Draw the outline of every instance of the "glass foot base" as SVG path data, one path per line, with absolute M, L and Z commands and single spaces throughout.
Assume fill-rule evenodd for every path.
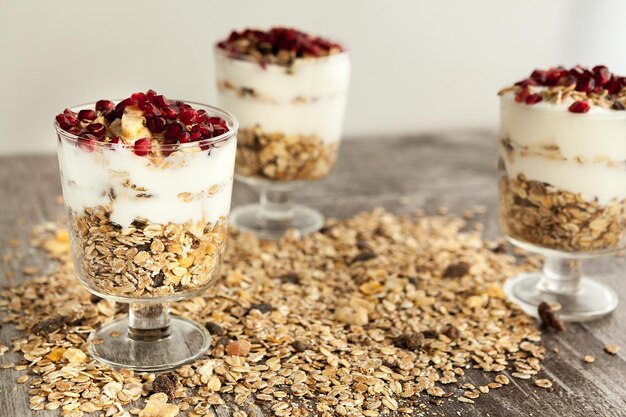
M 181 365 L 199 358 L 209 349 L 211 340 L 209 332 L 201 325 L 188 319 L 172 316 L 170 327 L 171 335 L 162 339 L 151 341 L 138 341 L 131 339 L 128 335 L 128 317 L 119 319 L 104 325 L 95 330 L 87 340 L 90 355 L 99 361 L 115 368 L 122 368 L 147 372 L 159 372 L 172 370 Z
M 277 221 L 275 220 L 269 221 L 261 217 L 262 209 L 260 203 L 234 208 L 229 215 L 229 223 L 242 231 L 254 233 L 262 239 L 273 240 L 278 239 L 289 229 L 296 229 L 302 234 L 307 234 L 320 230 L 324 224 L 324 217 L 319 211 L 300 205 L 294 205 L 292 209 L 293 216 L 287 221 Z
M 523 311 L 534 317 L 538 317 L 538 306 L 541 302 L 558 303 L 561 307 L 558 313 L 562 320 L 574 322 L 588 321 L 602 317 L 612 312 L 618 304 L 617 294 L 608 286 L 588 278 L 581 278 L 579 290 L 573 294 L 557 294 L 539 290 L 539 284 L 542 277 L 542 272 L 532 272 L 518 275 L 507 280 L 503 289 L 510 299 L 521 307 Z

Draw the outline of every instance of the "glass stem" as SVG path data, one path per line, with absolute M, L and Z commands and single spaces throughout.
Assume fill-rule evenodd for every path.
M 546 257 L 543 268 L 543 276 L 539 284 L 540 290 L 551 293 L 565 295 L 574 294 L 579 290 L 581 278 L 581 260 L 575 259 L 568 259 L 556 257 Z
M 168 303 L 156 304 L 152 304 L 130 303 L 129 308 L 129 325 L 128 334 L 130 338 L 136 341 L 141 341 L 148 342 L 162 339 L 167 337 L 171 334 L 170 327 L 170 308 Z
M 294 207 L 291 190 L 272 189 L 271 187 L 263 187 L 260 191 L 260 199 L 261 211 L 259 215 L 269 229 L 273 226 L 283 228 L 291 223 L 294 216 L 293 206 Z

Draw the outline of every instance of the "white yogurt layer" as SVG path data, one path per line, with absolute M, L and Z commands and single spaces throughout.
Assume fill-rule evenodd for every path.
M 236 147 L 236 139 L 230 139 L 210 151 L 173 153 L 164 160 L 171 163 L 167 168 L 158 168 L 148 158 L 135 155 L 132 149 L 116 146 L 114 150 L 97 148 L 90 153 L 65 140 L 58 141 L 58 153 L 65 204 L 72 210 L 82 214 L 85 208 L 110 205 L 112 210 L 111 221 L 125 228 L 139 217 L 154 223 L 164 224 L 171 223 L 182 224 L 189 222 L 196 224 L 212 223 L 229 214 Z M 126 181 L 144 189 L 140 191 L 123 185 Z M 216 184 L 219 190 L 210 196 L 209 191 Z M 192 197 L 186 200 L 180 193 L 190 193 Z M 141 197 L 137 194 L 144 194 L 150 197 Z M 191 231 L 200 234 L 202 230 Z
M 514 93 L 510 92 L 501 96 L 501 123 L 500 138 L 510 140 L 515 148 L 521 148 L 532 151 L 526 154 L 515 151 L 512 159 L 507 158 L 502 149 L 503 156 L 509 176 L 514 177 L 521 173 L 528 179 L 548 183 L 562 190 L 580 194 L 588 201 L 596 199 L 603 204 L 615 199 L 626 199 L 626 111 L 618 111 L 592 106 L 589 112 L 582 114 L 570 113 L 567 108 L 573 102 L 570 98 L 559 105 L 543 102 L 533 105 L 515 102 Z M 533 152 L 545 153 L 545 148 L 557 148 L 563 159 L 559 160 L 537 155 Z
M 286 66 L 268 65 L 263 69 L 259 63 L 231 58 L 218 50 L 216 54 L 216 67 L 218 86 L 227 83 L 235 89 L 218 88 L 218 99 L 220 106 L 234 113 L 239 121 L 242 128 L 251 128 L 258 124 L 267 133 L 280 132 L 285 134 L 316 135 L 326 143 L 336 142 L 340 139 L 345 111 L 350 74 L 350 60 L 347 52 L 320 58 L 297 59 L 288 72 Z M 254 90 L 254 96 L 239 94 L 242 88 Z

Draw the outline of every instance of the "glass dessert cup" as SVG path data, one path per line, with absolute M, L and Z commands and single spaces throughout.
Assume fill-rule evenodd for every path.
M 194 107 L 226 121 L 230 130 L 213 138 L 182 144 L 152 144 L 150 154 L 139 155 L 130 143 L 85 142 L 55 125 L 58 138 L 57 146 L 64 199 L 68 215 L 72 254 L 78 279 L 91 293 L 108 300 L 128 304 L 128 316 L 111 321 L 94 330 L 87 340 L 89 353 L 97 360 L 113 367 L 150 372 L 170 370 L 204 355 L 210 346 L 211 336 L 204 326 L 191 320 L 170 315 L 170 303 L 200 294 L 213 284 L 218 275 L 225 244 L 233 181 L 238 123 L 231 114 L 210 106 L 193 103 Z M 71 110 L 93 109 L 94 103 Z
M 230 55 L 217 46 L 215 50 L 219 104 L 236 114 L 241 124 L 237 151 L 236 179 L 258 190 L 260 197 L 260 203 L 234 208 L 229 221 L 240 230 L 254 233 L 263 239 L 278 239 L 289 229 L 295 229 L 304 234 L 318 231 L 324 225 L 324 216 L 318 210 L 293 203 L 293 191 L 316 181 L 323 180 L 334 167 L 339 146 L 346 104 L 350 72 L 350 61 L 347 51 L 324 57 L 298 58 L 290 65 L 266 64 Z
M 529 105 L 515 101 L 512 93 L 501 95 L 501 127 L 499 148 L 501 177 L 499 186 L 500 224 L 508 239 L 514 245 L 530 252 L 542 255 L 546 257 L 542 271 L 523 273 L 508 279 L 504 287 L 505 293 L 527 313 L 537 317 L 539 303 L 546 302 L 557 306 L 561 318 L 570 321 L 584 321 L 599 318 L 612 312 L 618 304 L 617 294 L 609 287 L 582 274 L 582 260 L 613 255 L 624 248 L 626 225 L 626 193 L 624 172 L 620 162 L 626 151 L 622 143 L 626 127 L 626 114 L 600 108 L 588 114 L 577 114 L 567 111 L 569 103 Z

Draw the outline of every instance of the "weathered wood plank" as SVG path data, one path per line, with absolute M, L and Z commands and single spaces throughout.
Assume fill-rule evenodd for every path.
M 396 213 L 410 212 L 419 208 L 433 213 L 440 206 L 448 206 L 453 214 L 461 214 L 463 209 L 478 205 L 487 205 L 487 213 L 478 217 L 485 225 L 485 234 L 489 237 L 497 236 L 497 182 L 495 140 L 489 132 L 460 132 L 449 135 L 397 138 L 381 138 L 375 141 L 345 141 L 337 169 L 327 181 L 314 184 L 298 192 L 298 201 L 321 209 L 327 216 L 348 217 L 358 212 L 380 206 Z M 626 347 L 626 304 L 621 304 L 612 316 L 592 323 L 571 326 L 563 334 L 546 336 L 545 343 L 549 348 L 558 347 L 560 354 L 549 352 L 541 373 L 554 381 L 554 390 L 549 392 L 513 378 L 510 385 L 477 400 L 475 405 L 460 404 L 452 399 L 432 408 L 433 415 L 494 416 L 588 416 L 593 415 L 626 416 L 626 387 L 623 382 L 626 374 L 625 351 L 611 357 L 601 351 L 608 342 Z M 56 157 L 49 156 L 0 157 L 0 246 L 3 252 L 9 239 L 19 238 L 25 241 L 33 224 L 62 217 L 64 209 L 55 202 L 60 190 Z M 27 385 L 16 385 L 15 380 L 20 373 L 10 370 L 0 370 L 0 416 L 56 416 L 58 412 L 33 412 L 28 409 Z M 622 259 L 611 258 L 587 262 L 586 269 L 590 274 L 598 274 L 617 291 L 622 299 L 626 299 L 626 287 L 622 282 Z M 6 272 L 27 265 L 35 265 L 41 258 L 26 255 L 19 264 L 0 265 L 0 284 L 6 282 Z M 237 184 L 232 205 L 253 202 L 257 194 L 243 185 Z M 6 324 L 0 330 L 0 341 L 7 341 L 19 334 Z M 491 379 L 479 372 L 469 372 L 469 378 L 478 385 Z M 247 412 L 261 417 L 263 411 L 251 402 Z M 229 406 L 215 409 L 219 417 L 231 416 Z M 593 354 L 597 361 L 588 365 L 581 360 L 585 354 Z M 0 358 L 0 362 L 14 362 L 18 356 L 9 353 Z

